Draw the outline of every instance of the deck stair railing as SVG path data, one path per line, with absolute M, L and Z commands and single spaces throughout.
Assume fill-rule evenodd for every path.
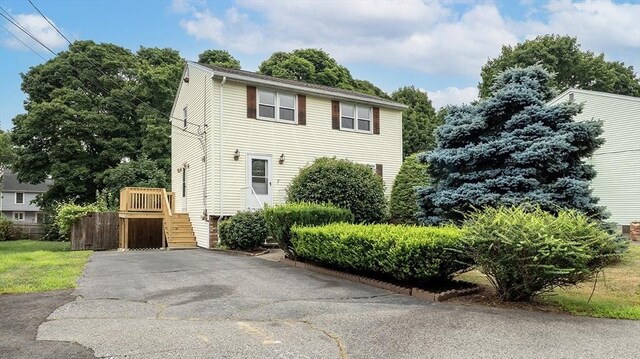
M 168 192 L 163 188 L 126 187 L 121 190 L 120 195 L 120 212 L 127 212 L 162 213 L 163 223 L 163 247 L 166 247 L 167 241 L 171 240 L 173 232 L 172 222 L 175 205 L 175 196 L 173 192 Z

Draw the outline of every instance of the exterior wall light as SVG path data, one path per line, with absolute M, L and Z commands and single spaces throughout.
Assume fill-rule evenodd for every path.
M 285 156 L 286 155 L 282 154 L 281 155 L 279 158 L 279 164 L 283 164 L 285 161 Z
M 234 153 L 234 157 L 233 157 L 235 161 L 238 161 L 240 157 L 240 153 L 238 149 L 236 149 Z

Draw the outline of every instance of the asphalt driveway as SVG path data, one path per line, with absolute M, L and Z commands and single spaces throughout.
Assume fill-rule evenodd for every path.
M 38 329 L 37 339 L 74 342 L 91 350 L 99 357 L 156 358 L 423 358 L 434 357 L 573 358 L 625 358 L 640 357 L 640 347 L 637 343 L 640 322 L 572 317 L 567 315 L 432 303 L 356 283 L 341 280 L 254 257 L 242 257 L 201 250 L 183 251 L 100 252 L 93 254 L 76 291 L 77 299 L 56 309 Z

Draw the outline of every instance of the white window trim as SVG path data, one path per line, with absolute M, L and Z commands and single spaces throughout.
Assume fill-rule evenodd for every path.
M 16 191 L 14 200 L 15 204 L 24 204 L 25 202 L 25 193 L 23 192 L 17 192 Z M 17 202 L 18 194 L 21 193 L 22 195 L 22 202 Z
M 364 105 L 359 105 L 355 103 L 345 102 L 340 102 L 339 107 L 340 105 L 340 112 L 339 116 L 340 130 L 345 131 L 351 132 L 355 132 L 367 134 L 373 134 L 373 107 Z M 345 105 L 353 106 L 354 110 L 354 127 L 353 129 L 342 126 L 342 106 Z M 358 107 L 364 108 L 365 107 L 369 108 L 369 112 L 370 118 L 368 119 L 370 124 L 368 131 L 358 129 Z
M 13 214 L 13 220 L 15 221 L 22 222 L 26 220 L 25 217 L 25 212 L 18 212 L 14 211 Z M 18 219 L 16 218 L 16 214 L 22 214 L 22 219 Z
M 260 120 L 283 123 L 292 124 L 298 124 L 298 97 L 295 93 L 284 92 L 268 89 L 262 89 L 258 88 L 256 94 L 256 118 Z M 293 109 L 294 113 L 294 121 L 280 119 L 280 95 L 284 95 L 293 96 L 294 100 L 294 105 Z M 275 105 L 268 104 L 264 103 L 263 105 L 268 106 L 275 106 L 274 113 L 274 118 L 260 116 L 260 92 L 266 92 L 273 93 L 275 100 Z M 282 108 L 287 109 L 291 109 L 293 108 L 282 106 Z

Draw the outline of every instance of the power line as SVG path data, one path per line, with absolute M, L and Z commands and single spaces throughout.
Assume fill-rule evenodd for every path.
M 47 59 L 37 52 L 27 44 L 9 30 L 3 25 L 0 25 L 5 30 L 18 41 L 21 43 L 35 54 L 41 58 L 45 61 L 47 61 Z
M 28 31 L 21 26 L 17 21 L 15 22 L 11 19 L 4 15 L 4 14 L 0 13 L 0 16 L 4 17 L 4 18 L 26 34 L 45 48 L 55 55 L 59 55 L 54 51 L 52 50 L 33 35 Z M 9 14 L 6 10 L 1 7 L 0 8 L 0 9 L 4 11 L 5 13 Z
M 28 0 L 29 2 L 34 8 L 58 33 L 70 44 L 71 44 L 71 42 L 55 25 L 41 12 L 31 0 Z

